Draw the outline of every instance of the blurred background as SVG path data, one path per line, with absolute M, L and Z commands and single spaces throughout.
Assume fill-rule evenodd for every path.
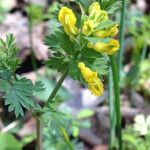
M 121 82 L 122 89 L 121 94 L 122 117 L 123 138 L 126 145 L 125 150 L 150 150 L 150 69 L 150 10 L 150 0 L 127 0 L 126 22 L 123 63 L 122 81 Z M 59 26 L 56 21 L 56 15 L 61 5 L 70 5 L 78 12 L 79 9 L 73 0 L 23 0 L 0 0 L 0 38 L 5 38 L 6 34 L 13 33 L 16 38 L 16 42 L 20 49 L 18 56 L 23 61 L 19 69 L 18 67 L 17 74 L 25 76 L 35 82 L 37 79 L 42 81 L 46 90 L 40 93 L 35 93 L 35 96 L 41 105 L 44 104 L 60 76 L 60 74 L 55 71 L 44 66 L 43 61 L 52 55 L 47 46 L 45 46 L 43 41 L 45 36 L 58 28 Z M 69 115 L 71 124 L 69 128 L 70 138 L 77 150 L 107 150 L 109 143 L 109 131 L 110 127 L 109 118 L 107 83 L 107 77 L 104 76 L 105 90 L 104 94 L 100 97 L 95 97 L 83 86 L 67 77 L 57 96 L 61 101 L 59 109 Z M 7 134 L 3 135 L 0 134 L 0 144 L 2 147 L 0 150 L 19 150 L 23 148 L 23 150 L 32 150 L 36 149 L 35 141 L 36 137 L 36 122 L 30 111 L 25 111 L 25 117 L 16 119 L 14 113 L 8 113 L 7 108 L 1 98 L 4 93 L 0 93 L 0 132 Z M 59 135 L 50 135 L 48 129 L 44 127 L 43 132 L 44 150 L 67 150 L 67 147 Z M 35 65 L 37 72 L 41 75 L 37 77 L 33 66 L 32 55 L 36 57 Z M 120 17 L 120 10 L 114 15 L 119 24 Z M 33 55 L 31 49 L 33 50 Z

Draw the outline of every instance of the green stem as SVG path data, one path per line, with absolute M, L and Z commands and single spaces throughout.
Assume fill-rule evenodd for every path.
M 146 58 L 147 48 L 147 44 L 145 43 L 143 48 L 141 58 L 141 62 Z
M 120 79 L 120 78 L 122 70 L 122 64 L 123 52 L 124 38 L 125 23 L 125 19 L 126 7 L 126 0 L 122 0 L 122 6 L 120 19 L 120 23 L 119 36 L 120 47 L 118 56 L 118 60 L 119 74 L 119 81 Z
M 18 80 L 18 79 L 15 73 L 13 73 L 13 76 L 16 81 Z
M 59 80 L 52 92 L 49 97 L 46 104 L 47 105 L 53 101 L 53 99 L 57 93 L 61 86 L 68 73 L 68 70 L 66 70 L 63 74 L 61 78 Z
M 63 128 L 61 128 L 62 135 L 65 141 L 68 146 L 68 147 L 70 150 L 74 150 L 74 149 L 71 143 L 68 135 L 65 129 Z
M 121 115 L 120 102 L 119 89 L 119 85 L 118 70 L 117 65 L 115 60 L 115 56 L 114 55 L 110 55 L 112 56 L 109 56 L 111 64 L 111 66 L 113 77 L 114 90 L 115 98 L 115 104 L 116 116 L 117 126 L 117 130 L 116 134 L 118 138 L 119 144 L 119 150 L 122 150 L 122 140 L 121 125 Z
M 42 150 L 42 129 L 41 120 L 40 122 L 39 118 L 35 119 L 37 120 L 37 150 Z
M 110 124 L 110 139 L 109 146 L 109 150 L 113 150 L 115 141 L 115 136 L 116 120 L 116 116 L 115 107 L 115 103 L 113 93 L 113 84 L 112 73 L 110 65 L 109 66 L 108 81 L 108 94 L 109 108 Z

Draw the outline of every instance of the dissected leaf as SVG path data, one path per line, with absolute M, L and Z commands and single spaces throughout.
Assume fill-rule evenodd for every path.
M 56 57 L 50 57 L 45 63 L 49 68 L 54 69 L 60 71 L 66 70 L 67 66 L 68 68 L 69 61 L 64 55 L 60 55 L 62 56 Z M 56 52 L 55 55 L 56 56 Z
M 87 11 L 90 5 L 93 1 L 94 0 L 74 0 L 78 3 L 82 3 L 81 4 L 85 11 L 86 10 Z
M 12 34 L 8 34 L 6 37 L 6 38 L 5 42 L 3 39 L 0 39 L 0 69 L 5 70 L 5 69 L 7 70 L 11 70 L 9 71 L 14 72 L 18 67 L 20 63 L 20 59 L 18 57 L 17 59 L 17 54 L 19 50 L 17 46 L 16 47 L 15 39 Z
M 64 33 L 65 32 L 56 31 L 55 34 L 57 38 L 58 42 L 58 43 L 63 50 L 68 54 L 73 54 L 73 43 L 70 41 L 69 36 Z
M 11 82 L 13 83 L 8 83 L 6 80 L 5 83 L 7 83 L 7 88 L 5 88 L 1 87 L 2 86 L 4 85 L 0 85 L 0 86 L 1 91 L 1 92 L 5 92 L 5 95 L 3 97 L 5 100 L 5 105 L 9 105 L 8 110 L 10 111 L 8 112 L 14 111 L 17 118 L 19 115 L 23 116 L 24 114 L 23 108 L 29 109 L 30 108 L 34 106 L 32 105 L 34 105 L 32 100 L 31 99 L 33 91 L 33 86 L 30 80 L 26 79 L 27 78 L 23 78 L 16 81 Z
M 71 61 L 70 59 L 69 66 L 69 74 L 71 78 L 75 80 L 80 79 L 80 72 L 76 62 L 73 58 Z
M 34 90 L 35 92 L 39 92 L 44 90 L 45 89 L 44 85 L 41 81 L 37 81 L 36 83 L 35 81 Z
M 122 2 L 121 1 L 117 1 L 111 5 L 107 10 L 108 14 L 112 14 L 117 10 L 121 8 Z
M 11 76 L 11 72 L 7 69 L 2 69 L 4 70 L 0 70 L 0 78 L 5 80 L 9 80 Z
M 110 39 L 109 37 L 101 39 L 97 37 L 85 37 L 85 39 L 89 42 L 93 42 L 91 43 L 95 44 L 99 42 L 107 43 L 111 40 Z
M 52 134 L 59 135 L 61 135 L 61 130 L 59 129 L 63 128 L 68 129 L 69 125 L 69 118 L 71 118 L 67 115 L 61 112 L 55 111 L 57 110 L 52 110 L 47 108 L 47 109 L 44 110 L 44 114 L 42 116 L 43 123 L 44 123 L 46 127 L 47 125 L 48 129 L 50 129 L 52 132 Z
M 91 66 L 92 69 L 98 72 L 99 75 L 103 75 L 107 74 L 108 70 L 108 58 L 106 57 L 101 57 L 103 58 L 98 58 L 94 60 L 94 62 Z
M 98 25 L 95 29 L 95 31 L 96 31 L 108 28 L 109 27 L 110 27 L 116 23 L 110 20 L 107 21 L 103 22 Z

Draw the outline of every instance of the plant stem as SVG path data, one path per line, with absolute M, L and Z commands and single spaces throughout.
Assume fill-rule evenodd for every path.
M 120 47 L 118 56 L 118 60 L 119 74 L 119 81 L 120 79 L 120 78 L 122 70 L 122 63 L 123 53 L 124 39 L 124 34 L 125 24 L 125 20 L 126 6 L 126 0 L 122 0 L 122 6 L 120 19 L 120 23 L 119 36 Z
M 114 90 L 115 98 L 115 104 L 116 116 L 117 126 L 117 130 L 116 134 L 118 138 L 119 144 L 119 150 L 122 150 L 122 140 L 121 125 L 121 117 L 120 102 L 119 89 L 118 70 L 117 65 L 115 60 L 115 56 L 114 55 L 110 55 L 112 56 L 109 56 L 111 64 L 111 66 L 113 77 Z
M 68 73 L 68 70 L 66 70 L 61 77 L 53 90 L 48 99 L 46 105 L 47 105 L 53 101 L 53 99 L 60 88 L 62 84 Z
M 61 130 L 63 137 L 65 141 L 68 146 L 68 147 L 70 150 L 74 150 L 74 149 L 71 143 L 68 135 L 65 129 L 63 128 L 61 128 Z
M 143 48 L 141 58 L 141 62 L 145 59 L 147 51 L 147 44 L 145 43 Z
M 40 121 L 38 117 L 36 120 L 37 120 L 37 150 L 42 150 L 42 126 Z
M 112 150 L 114 147 L 115 136 L 116 120 L 115 104 L 113 93 L 113 82 L 112 75 L 111 66 L 109 65 L 108 80 L 108 94 L 109 108 L 110 124 L 110 139 L 109 146 L 109 150 Z
M 18 79 L 15 73 L 13 73 L 13 76 L 16 81 L 18 80 Z

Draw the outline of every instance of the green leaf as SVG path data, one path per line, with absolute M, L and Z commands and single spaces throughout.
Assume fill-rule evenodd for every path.
M 44 42 L 48 47 L 50 50 L 55 51 L 62 52 L 62 48 L 58 45 L 58 41 L 56 36 L 53 34 L 49 34 L 51 35 L 46 36 Z
M 19 50 L 15 42 L 15 39 L 12 34 L 8 34 L 7 36 L 6 34 L 6 38 L 5 42 L 3 39 L 0 39 L 0 70 L 10 70 L 11 72 L 15 72 L 15 71 L 18 67 L 20 64 L 20 60 L 21 59 L 17 58 L 17 54 Z
M 111 14 L 116 13 L 114 12 L 121 8 L 122 4 L 122 2 L 120 1 L 116 1 L 115 3 L 110 6 L 107 10 L 108 15 L 109 14 Z
M 46 36 L 45 40 L 45 44 L 49 47 L 50 50 L 58 52 L 62 54 L 63 56 L 64 52 L 66 52 L 64 53 L 71 55 L 69 54 L 73 54 L 74 46 L 74 44 L 70 41 L 69 36 L 65 34 L 66 33 L 59 31 L 57 31 L 53 34 L 49 34 L 51 35 Z
M 43 91 L 45 89 L 44 84 L 40 81 L 36 81 L 34 87 L 34 91 L 37 92 Z
M 22 150 L 22 147 L 19 141 L 17 141 L 13 135 L 9 133 L 0 133 L 0 149 L 3 150 Z
M 107 74 L 108 70 L 108 58 L 109 57 L 105 56 L 101 58 L 96 58 L 91 66 L 92 69 L 98 72 L 99 75 L 103 75 Z
M 73 54 L 73 44 L 70 40 L 68 35 L 63 32 L 57 31 L 56 30 L 55 35 L 56 35 L 59 46 L 68 54 L 71 55 L 69 54 Z
M 44 63 L 50 68 L 58 71 L 62 71 L 68 67 L 69 60 L 63 55 L 62 54 L 60 55 L 60 53 L 56 53 L 53 55 L 57 56 L 56 55 L 59 57 L 51 57 Z M 58 56 L 59 54 L 60 56 Z
M 77 65 L 76 61 L 73 59 L 71 59 L 69 63 L 69 74 L 71 78 L 75 80 L 80 79 L 80 72 Z
M 94 112 L 92 110 L 88 109 L 84 109 L 80 111 L 77 116 L 77 119 L 83 119 L 93 116 Z
M 4 70 L 0 70 L 0 78 L 4 79 L 5 80 L 9 80 L 11 76 L 11 72 L 7 69 L 2 69 Z
M 5 91 L 5 95 L 3 97 L 5 100 L 5 105 L 9 105 L 8 110 L 10 111 L 8 112 L 14 111 L 17 118 L 19 115 L 24 116 L 24 113 L 23 108 L 24 108 L 28 109 L 34 105 L 32 100 L 31 99 L 33 91 L 33 86 L 30 80 L 26 79 L 27 78 L 23 78 L 16 81 L 11 82 L 13 83 L 9 83 L 5 82 L 7 83 L 7 88 L 3 89 L 2 88 L 0 84 L 0 90 L 1 88 L 4 93 Z
M 60 129 L 63 128 L 68 129 L 68 128 L 70 124 L 69 121 L 70 123 L 70 119 L 68 118 L 70 118 L 67 114 L 53 110 L 47 108 L 44 110 L 44 114 L 40 117 L 43 117 L 41 118 L 45 126 L 47 126 L 50 131 L 52 131 L 51 134 L 54 134 L 60 136 L 61 134 L 61 133 Z
M 121 1 L 117 0 L 97 0 L 100 4 L 102 10 L 106 10 L 109 14 L 115 13 L 114 12 L 121 7 Z
M 95 37 L 83 37 L 89 42 L 93 42 L 91 43 L 95 44 L 99 42 L 107 43 L 111 40 L 110 39 L 109 37 L 100 39 L 101 38 Z
M 89 6 L 90 6 L 93 1 L 94 0 L 74 0 L 78 3 L 82 3 L 81 4 L 84 9 L 84 10 L 88 11 Z
M 0 91 L 3 92 L 8 90 L 6 89 L 8 89 L 10 85 L 6 80 L 0 79 Z
M 38 80 L 40 80 L 43 84 L 45 88 L 44 91 L 34 92 L 34 96 L 39 99 L 45 101 L 47 100 L 50 94 L 54 88 L 56 84 L 56 82 L 47 78 L 48 77 L 39 77 Z M 59 90 L 57 94 L 62 100 L 68 100 L 71 96 L 71 94 L 62 86 Z
M 92 49 L 90 49 L 86 47 L 86 48 L 81 51 L 81 55 L 80 60 L 81 61 L 89 63 L 91 63 L 91 65 L 96 58 L 100 58 L 104 56 L 100 53 Z
M 73 137 L 76 137 L 74 138 L 78 137 L 79 133 L 79 127 L 75 126 L 73 128 L 73 134 L 72 132 Z
M 110 27 L 116 23 L 110 20 L 107 21 L 103 22 L 98 25 L 95 29 L 95 31 L 96 31 L 108 28 L 109 27 Z

